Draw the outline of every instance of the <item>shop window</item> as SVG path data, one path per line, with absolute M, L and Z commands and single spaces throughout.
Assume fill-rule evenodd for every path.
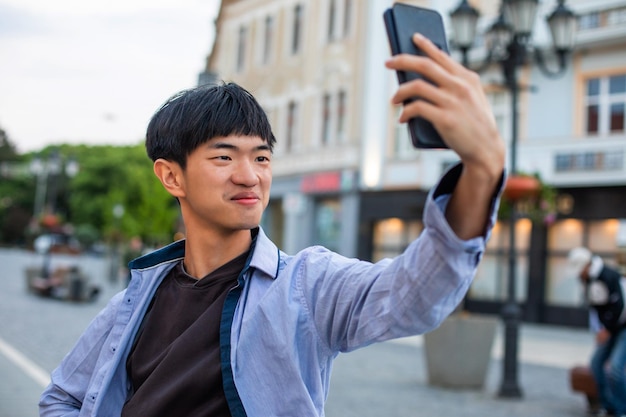
M 336 252 L 340 252 L 341 220 L 341 203 L 337 198 L 320 199 L 316 205 L 315 220 L 315 243 L 324 246 L 329 249 Z
M 546 261 L 547 265 L 546 274 L 546 300 L 547 304 L 574 307 L 583 307 L 583 289 L 579 280 L 567 265 L 567 256 L 570 250 L 579 246 L 588 247 L 591 251 L 600 256 L 609 264 L 615 264 L 618 254 L 617 238 L 620 222 L 616 219 L 611 219 L 588 221 L 584 221 L 576 219 L 567 219 L 558 221 L 549 228 L 548 235 L 548 248 Z
M 285 214 L 283 208 L 283 200 L 279 198 L 272 198 L 269 203 L 267 208 L 264 212 L 262 217 L 261 224 L 265 232 L 279 248 L 282 248 L 284 244 L 285 224 Z
M 372 258 L 374 262 L 387 258 L 392 258 L 401 254 L 411 242 L 417 238 L 423 229 L 423 223 L 418 220 L 404 220 L 397 218 L 389 218 L 375 222 L 373 230 L 373 251 Z
M 486 250 L 469 291 L 469 295 L 473 300 L 494 301 L 506 301 L 508 294 L 509 264 L 510 228 L 508 222 L 498 221 L 492 231 L 492 235 L 487 244 Z M 515 246 L 516 250 L 516 278 L 515 292 L 517 302 L 523 302 L 527 297 L 528 275 L 528 252 L 532 225 L 529 219 L 521 219 L 516 222 Z

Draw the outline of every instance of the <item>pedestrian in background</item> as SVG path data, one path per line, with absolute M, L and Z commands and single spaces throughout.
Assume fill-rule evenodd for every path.
M 626 279 L 616 270 L 607 266 L 599 256 L 594 255 L 586 248 L 580 247 L 571 250 L 568 256 L 568 262 L 584 286 L 585 300 L 590 307 L 590 322 L 596 333 L 596 347 L 591 360 L 591 368 L 596 384 L 602 408 L 596 415 L 601 416 L 613 415 L 626 417 Z
M 401 123 L 419 115 L 432 121 L 448 145 L 461 159 L 429 194 L 424 210 L 425 231 L 399 257 L 374 263 L 345 258 L 322 247 L 309 247 L 292 256 L 280 251 L 258 225 L 270 195 L 272 150 L 276 140 L 263 109 L 249 93 L 234 83 L 186 90 L 174 96 L 155 113 L 148 127 L 146 145 L 156 175 L 169 194 L 178 199 L 187 237 L 131 262 L 132 279 L 127 289 L 113 298 L 109 305 L 99 314 L 56 370 L 40 401 L 41 416 L 290 416 L 311 417 L 323 415 L 333 361 L 338 354 L 388 339 L 424 333 L 438 326 L 455 308 L 469 288 L 494 223 L 504 176 L 504 146 L 478 76 L 453 60 L 424 37 L 416 36 L 415 42 L 429 57 L 398 55 L 386 62 L 389 69 L 421 72 L 439 87 L 420 80 L 401 85 L 393 99 L 393 104 L 409 103 L 411 97 L 424 97 L 404 106 Z

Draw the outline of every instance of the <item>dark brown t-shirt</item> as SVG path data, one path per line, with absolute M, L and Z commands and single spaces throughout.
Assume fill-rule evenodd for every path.
M 244 253 L 199 281 L 185 273 L 182 261 L 171 270 L 160 285 L 149 307 L 134 345 L 127 360 L 127 370 L 134 392 L 124 406 L 122 417 L 181 416 L 231 416 L 223 390 L 220 357 L 219 333 L 222 308 L 228 291 L 236 285 L 238 276 L 245 264 L 248 253 Z

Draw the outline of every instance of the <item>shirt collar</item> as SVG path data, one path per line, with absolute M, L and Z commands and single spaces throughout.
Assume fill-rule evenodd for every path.
M 254 233 L 258 231 L 256 238 L 256 242 L 253 246 L 253 252 L 250 266 L 265 273 L 267 275 L 273 278 L 277 278 L 280 254 L 276 246 L 266 235 L 260 226 L 258 229 L 252 229 L 253 237 Z M 184 240 L 179 240 L 168 245 L 156 251 L 143 256 L 134 260 L 129 263 L 130 269 L 143 269 L 167 262 L 180 259 L 184 257 Z
M 261 227 L 259 227 L 253 254 L 250 262 L 250 266 L 265 273 L 267 275 L 273 278 L 277 277 L 278 273 L 280 253 L 277 247 L 266 235 Z

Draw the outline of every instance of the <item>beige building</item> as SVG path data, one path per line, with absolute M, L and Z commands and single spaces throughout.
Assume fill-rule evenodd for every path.
M 393 3 L 388 0 L 223 0 L 216 23 L 216 40 L 202 78 L 237 82 L 252 92 L 269 114 L 278 142 L 275 150 L 272 201 L 263 221 L 267 233 L 289 253 L 316 242 L 345 254 L 375 260 L 396 254 L 422 230 L 421 215 L 427 191 L 457 158 L 451 151 L 413 150 L 405 126 L 395 123 L 399 112 L 388 103 L 397 85 L 396 77 L 382 65 L 390 54 L 381 13 Z M 532 59 L 519 69 L 521 91 L 518 102 L 517 166 L 520 171 L 535 172 L 558 189 L 560 206 L 556 221 L 547 225 L 523 219 L 517 223 L 517 297 L 523 305 L 526 321 L 583 325 L 586 319 L 577 282 L 564 272 L 564 260 L 568 250 L 583 243 L 611 262 L 618 260 L 624 241 L 626 210 L 626 132 L 623 127 L 626 102 L 626 0 L 567 0 L 567 4 L 578 16 L 575 51 L 566 58 L 567 69 L 559 78 L 546 77 Z M 498 313 L 506 296 L 508 221 L 499 222 L 465 306 L 478 311 Z M 503 87 L 499 65 L 493 65 L 481 74 L 505 142 L 511 144 L 512 116 L 509 90 Z M 548 67 L 557 65 L 549 51 L 550 38 L 545 19 L 558 2 L 547 0 L 541 2 L 532 40 L 533 47 L 546 51 Z M 479 33 L 483 33 L 498 15 L 500 0 L 477 0 L 469 2 L 480 10 Z M 449 14 L 461 2 L 457 0 L 408 2 L 440 11 L 452 37 Z M 469 55 L 471 65 L 477 67 L 486 56 L 485 39 L 479 35 Z M 453 55 L 460 60 L 459 52 L 452 48 Z

